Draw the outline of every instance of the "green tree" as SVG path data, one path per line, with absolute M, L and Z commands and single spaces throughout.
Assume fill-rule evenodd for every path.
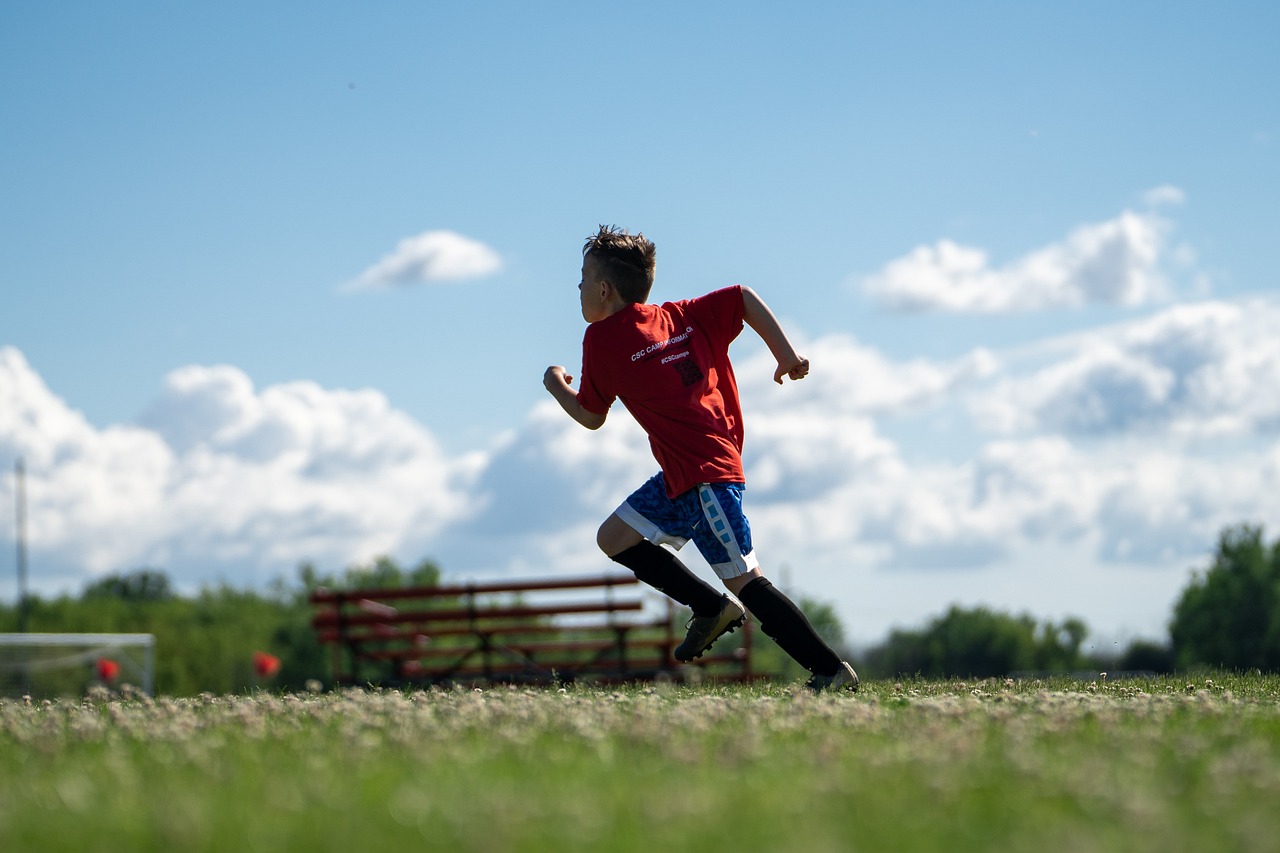
M 324 670 L 317 667 L 304 672 L 294 661 L 300 657 L 295 649 L 281 647 L 273 643 L 280 625 L 300 616 L 295 610 L 299 605 L 270 598 L 250 590 L 238 590 L 225 586 L 205 589 L 192 598 L 173 594 L 167 577 L 151 568 L 90 583 L 78 598 L 66 594 L 53 599 L 33 598 L 30 603 L 30 629 L 34 632 L 69 633 L 147 633 L 155 635 L 155 688 L 158 693 L 170 695 L 193 695 L 201 692 L 230 693 L 261 686 L 251 666 L 254 651 L 265 651 L 282 659 L 281 675 L 269 686 L 301 686 L 309 678 L 322 676 Z M 14 618 L 9 612 L 0 612 L 0 630 Z
M 869 651 L 866 668 L 870 674 L 977 677 L 1001 676 L 1018 671 L 1062 671 L 1082 668 L 1086 663 L 1079 651 L 1088 628 L 1078 619 L 1070 618 L 1059 624 L 1050 622 L 1040 625 L 1029 615 L 1015 616 L 983 608 L 969 609 L 952 606 L 945 615 L 935 618 L 922 630 L 894 630 L 885 642 Z
M 1115 668 L 1122 671 L 1139 672 L 1144 671 L 1164 674 L 1174 672 L 1175 662 L 1172 650 L 1168 644 L 1147 640 L 1135 640 L 1125 651 L 1123 655 L 1116 661 Z
M 1239 525 L 1222 531 L 1210 568 L 1202 573 L 1197 572 L 1175 605 L 1170 631 L 1175 658 L 1179 667 L 1209 666 L 1240 670 L 1255 669 L 1266 671 L 1280 670 L 1280 539 L 1269 546 L 1265 543 L 1261 526 Z
M 440 584 L 441 570 L 436 561 L 424 559 L 411 569 L 403 569 L 389 556 L 379 556 L 369 563 L 350 566 L 342 574 L 321 574 L 312 563 L 303 563 L 299 570 L 299 580 L 306 595 L 317 589 L 326 588 L 331 590 L 346 589 L 384 589 L 408 586 L 436 586 Z
M 126 574 L 113 574 L 87 585 L 82 595 L 84 599 L 113 598 L 132 602 L 143 601 L 163 601 L 173 599 L 175 595 L 168 577 L 164 572 L 155 569 L 145 568 Z
M 260 687 L 300 690 L 313 678 L 323 682 L 330 676 L 330 648 L 321 646 L 311 625 L 314 610 L 309 599 L 314 588 L 378 588 L 437 585 L 440 577 L 440 567 L 428 559 L 407 570 L 386 556 L 335 574 L 321 574 L 311 564 L 300 566 L 297 583 L 276 582 L 263 591 L 220 586 L 206 587 L 193 596 L 178 595 L 165 572 L 152 568 L 111 575 L 87 584 L 79 596 L 64 595 L 51 599 L 29 597 L 29 630 L 36 632 L 71 633 L 150 633 L 156 637 L 156 691 L 168 695 L 193 695 L 201 692 L 230 693 Z M 280 672 L 268 682 L 257 678 L 252 657 L 258 650 L 280 658 Z M 17 631 L 19 620 L 17 607 L 0 605 L 0 632 Z

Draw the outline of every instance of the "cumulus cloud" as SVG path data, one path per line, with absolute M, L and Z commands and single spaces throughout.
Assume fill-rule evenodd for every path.
M 0 349 L 0 459 L 7 463 L 4 484 L 7 497 L 13 496 L 12 460 L 21 456 L 26 463 L 28 504 L 27 529 L 32 546 L 54 554 L 55 575 L 72 576 L 82 570 L 97 571 L 134 556 L 135 542 L 152 540 L 157 534 L 158 517 L 164 510 L 162 490 L 173 456 L 160 438 L 147 430 L 119 425 L 99 430 L 54 395 L 17 348 L 4 347 Z
M 1139 321 L 1081 334 L 1055 343 L 1052 348 L 1066 351 L 1056 361 L 1028 373 L 1003 379 L 973 401 L 975 416 L 984 427 L 999 433 L 1046 431 L 1075 435 L 1114 435 L 1137 431 L 1186 436 L 1260 435 L 1272 432 L 1280 425 L 1280 396 L 1270 392 L 1280 384 L 1280 306 L 1273 301 L 1256 300 L 1248 303 L 1205 302 L 1176 306 Z
M 395 249 L 341 288 L 347 292 L 379 290 L 421 283 L 459 281 L 483 277 L 498 271 L 502 265 L 501 257 L 487 245 L 449 230 L 431 230 L 399 241 Z
M 901 414 L 926 408 L 975 381 L 992 375 L 1000 369 L 997 357 L 985 348 L 979 348 L 955 360 L 939 361 L 919 358 L 896 362 L 848 334 L 834 334 L 801 344 L 814 369 L 803 382 L 787 385 L 787 396 L 779 396 L 772 378 L 776 363 L 766 349 L 757 348 L 740 358 L 735 352 L 736 373 L 742 393 L 750 395 L 752 404 L 766 411 L 781 407 L 789 413 L 808 411 L 812 413 L 837 411 L 869 416 Z
M 0 358 L 0 456 L 26 459 L 31 545 L 44 564 L 81 577 L 150 564 L 165 567 L 179 579 L 257 581 L 272 574 L 288 573 L 304 559 L 339 565 L 398 550 L 410 538 L 433 535 L 471 511 L 471 483 L 479 469 L 477 457 L 448 458 L 427 430 L 391 406 L 380 392 L 328 390 L 306 381 L 259 388 L 234 367 L 189 367 L 173 372 L 139 425 L 96 428 L 49 389 L 16 349 L 4 348 Z
M 795 491 L 786 502 L 754 502 L 751 519 L 759 542 L 774 563 L 783 558 L 801 562 L 830 582 L 858 565 L 888 572 L 990 568 L 1048 548 L 1085 551 L 1102 564 L 1141 565 L 1179 572 L 1174 578 L 1151 576 L 1151 583 L 1177 585 L 1183 571 L 1206 553 L 1223 527 L 1245 521 L 1259 522 L 1280 513 L 1280 445 L 1259 451 L 1201 455 L 1134 441 L 1099 447 L 1080 447 L 1059 436 L 986 442 L 969 461 L 950 463 L 936 459 L 908 459 L 891 443 L 879 464 L 857 468 L 850 479 L 831 487 L 818 471 L 803 482 L 804 469 L 796 469 Z M 1060 571 L 1083 571 L 1085 566 L 1059 565 Z M 1025 572 L 1036 573 L 1043 567 L 1023 563 Z M 822 440 L 833 445 L 839 436 L 834 432 Z M 748 467 L 749 482 L 762 471 Z M 819 486 L 806 493 L 808 481 Z
M 918 247 L 860 283 L 863 293 L 894 310 L 992 314 L 1079 306 L 1092 303 L 1133 306 L 1155 302 L 1165 297 L 1170 289 L 1160 270 L 1167 225 L 1154 214 L 1125 212 L 1113 219 L 1080 227 L 1061 241 L 1036 250 L 1004 266 L 994 266 L 985 251 L 946 240 Z M 1172 187 L 1154 191 L 1167 198 L 1176 189 Z
M 1091 542 L 1102 560 L 1166 566 L 1170 561 L 1191 560 L 1208 550 L 1223 526 L 1271 517 L 1280 509 L 1280 447 L 1227 454 L 1189 452 L 1148 442 L 1124 440 L 1101 447 L 1080 447 L 1058 437 L 996 442 L 986 447 L 975 465 L 973 508 L 991 517 L 1005 519 L 1005 534 L 1015 541 L 1080 540 Z
M 658 470 L 649 452 L 647 436 L 619 406 L 600 430 L 588 431 L 569 419 L 555 402 L 547 400 L 533 407 L 517 428 L 499 438 L 485 453 L 483 468 L 473 485 L 472 498 L 480 511 L 445 530 L 433 544 L 433 553 L 448 554 L 450 568 L 463 572 L 499 572 L 532 575 L 575 571 L 602 571 L 612 566 L 595 547 L 595 528 L 632 491 Z
M 1146 598 L 1146 625 L 1160 625 L 1170 600 L 1225 525 L 1280 515 L 1280 402 L 1268 390 L 1280 386 L 1280 307 L 1263 301 L 1185 305 L 1017 352 L 974 351 L 956 358 L 895 360 L 849 336 L 837 334 L 802 342 L 814 370 L 803 382 L 774 385 L 772 357 L 758 344 L 735 344 L 736 371 L 747 417 L 748 506 L 761 559 L 776 581 L 784 565 L 804 592 L 834 599 L 860 639 L 876 639 L 890 617 L 915 622 L 953 601 L 1000 601 L 1001 588 L 1056 608 L 1085 576 L 1109 592 L 1118 577 Z M 21 453 L 28 461 L 32 545 L 39 566 L 60 565 L 69 587 L 96 573 L 156 564 L 186 582 L 266 580 L 308 559 L 335 567 L 386 552 L 407 560 L 436 556 L 454 577 L 590 572 L 614 568 L 594 547 L 594 528 L 656 468 L 644 435 L 620 406 L 600 431 L 584 431 L 548 400 L 533 407 L 510 433 L 462 458 L 447 457 L 428 430 L 372 390 L 344 391 L 298 381 L 260 388 L 233 366 L 190 366 L 173 371 L 136 425 L 96 428 L 49 389 L 16 349 L 0 349 L 0 464 Z M 955 421 L 965 450 L 944 452 L 930 442 L 939 425 Z M 12 491 L 12 476 L 0 472 L 0 506 Z M 709 570 L 688 547 L 681 555 L 708 578 Z M 1116 605 L 1112 618 L 1123 621 L 1134 609 Z
M 1029 352 L 991 354 L 981 350 L 951 361 L 895 361 L 840 334 L 806 345 L 816 368 L 808 379 L 780 390 L 768 380 L 771 361 L 767 352 L 741 359 L 737 373 L 748 407 L 747 467 L 757 541 L 809 566 L 827 566 L 831 583 L 855 564 L 895 570 L 1009 566 L 1052 545 L 1060 553 L 1090 553 L 1104 564 L 1175 567 L 1176 572 L 1145 581 L 1172 595 L 1187 568 L 1206 552 L 1224 526 L 1280 513 L 1280 445 L 1273 442 L 1280 419 L 1280 399 L 1266 390 L 1280 385 L 1280 309 L 1267 300 L 1243 304 L 1208 303 L 1169 308 L 1147 318 L 1057 341 Z M 956 461 L 895 441 L 891 424 L 906 418 L 915 422 L 970 403 L 973 453 Z M 1244 434 L 1262 441 L 1242 446 L 1217 441 Z
M 803 343 L 813 371 L 803 381 L 779 387 L 771 380 L 777 363 L 763 347 L 743 355 L 735 370 L 744 403 L 748 431 L 743 460 L 750 472 L 752 501 L 783 502 L 803 496 L 819 499 L 846 483 L 875 479 L 901 466 L 896 446 L 878 431 L 877 418 L 908 415 L 927 410 L 999 369 L 996 357 L 981 348 L 952 361 L 919 359 L 897 362 L 848 335 L 836 334 Z

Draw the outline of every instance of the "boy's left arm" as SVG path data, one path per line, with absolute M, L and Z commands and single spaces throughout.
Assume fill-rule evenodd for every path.
M 809 360 L 799 355 L 789 341 L 779 322 L 767 305 L 750 287 L 741 287 L 744 304 L 743 321 L 758 334 L 768 347 L 778 363 L 774 376 L 775 382 L 781 384 L 783 375 L 789 376 L 793 381 L 804 378 L 809 373 Z

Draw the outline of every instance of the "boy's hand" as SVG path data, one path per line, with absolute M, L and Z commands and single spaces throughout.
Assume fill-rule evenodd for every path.
M 791 363 L 780 363 L 775 373 L 774 379 L 776 383 L 782 384 L 782 376 L 787 376 L 794 381 L 798 381 L 808 375 L 809 369 L 809 360 L 806 358 L 799 358 L 798 361 Z
M 581 425 L 593 430 L 600 428 L 604 424 L 607 415 L 586 410 L 577 399 L 577 396 L 571 385 L 574 376 L 567 373 L 563 366 L 554 365 L 547 368 L 544 374 L 544 385 L 564 410 L 568 414 Z
M 567 373 L 564 366 L 554 365 L 548 367 L 544 373 L 544 387 L 550 392 L 554 393 L 558 390 L 570 388 L 573 380 L 573 376 Z

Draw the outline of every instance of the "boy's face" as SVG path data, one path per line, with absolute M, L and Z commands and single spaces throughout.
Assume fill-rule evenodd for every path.
M 586 322 L 591 323 L 597 322 L 609 316 L 607 305 L 607 286 L 599 277 L 596 264 L 591 257 L 587 256 L 583 262 L 579 287 L 582 316 Z

